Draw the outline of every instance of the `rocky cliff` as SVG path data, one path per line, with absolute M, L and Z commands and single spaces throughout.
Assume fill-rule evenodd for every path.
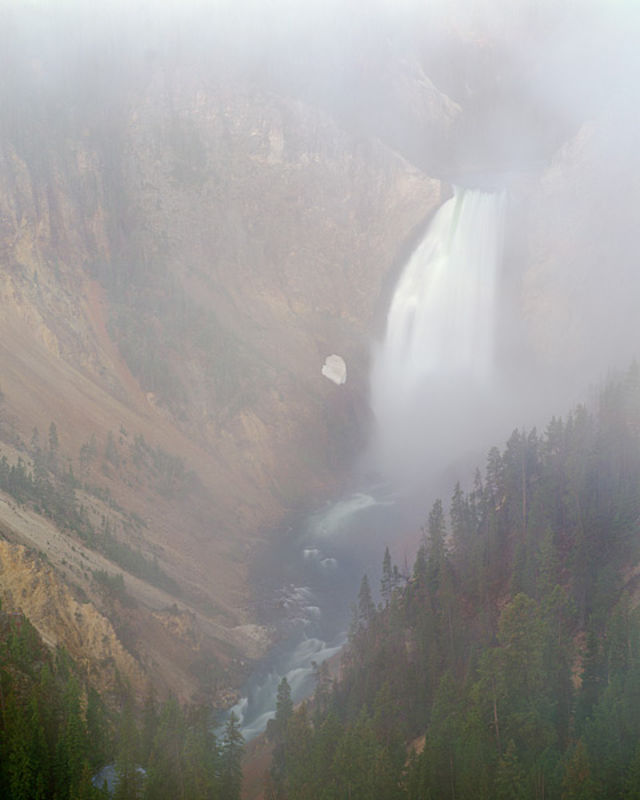
M 211 663 L 223 678 L 237 659 L 256 656 L 266 644 L 265 634 L 251 625 L 247 564 L 255 545 L 292 510 L 331 493 L 367 432 L 367 358 L 374 317 L 396 252 L 409 234 L 439 203 L 440 185 L 379 142 L 346 132 L 325 112 L 298 100 L 187 66 L 156 65 L 104 101 L 104 108 L 70 99 L 53 127 L 44 102 L 62 91 L 41 85 L 46 55 L 19 62 L 26 82 L 43 105 L 5 122 L 0 155 L 0 373 L 3 450 L 8 470 L 22 463 L 30 491 L 23 497 L 12 496 L 9 477 L 0 511 L 8 538 L 48 554 L 47 576 L 79 587 L 89 603 L 114 620 L 113 642 L 121 638 L 136 664 L 187 698 L 211 684 Z M 38 500 L 45 480 L 54 495 L 66 482 L 83 523 L 57 518 L 48 500 Z M 32 608 L 15 595 L 19 560 L 4 549 L 2 593 L 14 607 Z M 350 376 L 346 386 L 337 387 L 320 375 L 324 359 L 335 351 L 346 360 Z M 72 643 L 77 634 L 62 620 L 54 636 L 34 607 L 34 623 L 48 639 Z M 72 594 L 57 594 L 68 621 L 75 617 Z M 119 574 L 133 609 L 112 594 Z M 177 620 L 190 620 L 189 646 Z

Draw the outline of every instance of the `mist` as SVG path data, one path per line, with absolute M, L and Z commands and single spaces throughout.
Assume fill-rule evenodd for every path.
M 580 392 L 612 365 L 633 357 L 637 332 L 631 306 L 640 285 L 634 269 L 634 208 L 638 196 L 637 97 L 639 11 L 635 3 L 588 1 L 546 3 L 486 1 L 373 3 L 266 2 L 110 3 L 90 7 L 78 2 L 52 3 L 43 0 L 2 5 L 3 71 L 2 119 L 10 136 L 23 140 L 62 126 L 68 135 L 86 130 L 108 136 L 136 86 L 143 86 L 160 73 L 168 80 L 198 69 L 212 88 L 225 82 L 253 83 L 262 90 L 288 93 L 305 103 L 317 104 L 357 135 L 378 138 L 430 175 L 461 185 L 484 184 L 509 187 L 502 306 L 497 311 L 504 341 L 516 339 L 522 347 L 510 355 L 523 372 L 540 372 L 546 385 L 540 393 L 549 396 L 547 381 L 563 383 L 563 395 Z M 552 310 L 543 297 L 554 297 Z
M 59 130 L 62 138 L 87 133 L 111 146 L 135 93 L 159 77 L 168 82 L 195 70 L 212 92 L 219 86 L 250 85 L 261 91 L 288 94 L 303 103 L 317 105 L 356 135 L 378 139 L 420 169 L 445 182 L 507 191 L 504 258 L 499 269 L 495 314 L 496 333 L 495 378 L 502 388 L 495 402 L 498 417 L 510 417 L 506 425 L 530 424 L 578 399 L 611 368 L 623 365 L 636 355 L 638 335 L 635 303 L 640 287 L 635 255 L 635 212 L 640 194 L 637 143 L 639 120 L 637 95 L 639 12 L 634 2 L 578 2 L 440 2 L 300 3 L 289 0 L 226 2 L 105 3 L 90 7 L 80 2 L 35 2 L 5 3 L 2 9 L 2 119 L 4 132 L 34 161 L 44 157 L 37 143 Z M 490 435 L 497 429 L 489 409 L 475 422 Z
M 625 368 L 640 351 L 638 232 L 640 200 L 639 8 L 635 2 L 499 0 L 327 2 L 285 0 L 86 3 L 33 1 L 4 3 L 0 11 L 0 130 L 45 186 L 62 169 L 52 152 L 67 153 L 77 137 L 92 142 L 104 163 L 113 198 L 123 195 L 117 157 L 143 97 L 161 97 L 173 104 L 172 86 L 190 85 L 194 95 L 239 92 L 268 104 L 275 96 L 316 111 L 356 141 L 375 142 L 420 176 L 439 182 L 442 205 L 458 190 L 501 198 L 489 277 L 479 272 L 458 315 L 462 328 L 478 311 L 483 319 L 464 333 L 467 348 L 451 370 L 460 333 L 443 322 L 441 334 L 426 322 L 427 349 L 438 335 L 437 351 L 414 385 L 393 372 L 404 351 L 395 349 L 379 367 L 392 320 L 395 287 L 401 287 L 403 269 L 384 264 L 392 286 L 381 320 L 367 319 L 361 363 L 347 373 L 360 375 L 361 437 L 368 444 L 348 454 L 362 484 L 308 518 L 295 517 L 293 535 L 282 535 L 274 560 L 289 552 L 285 568 L 271 564 L 275 581 L 286 579 L 297 593 L 306 575 L 344 605 L 358 575 L 378 560 L 385 542 L 416 533 L 432 499 L 459 478 L 468 480 L 490 446 L 501 443 L 515 427 L 544 426 L 552 414 L 565 414 L 613 369 Z M 114 235 L 122 249 L 140 232 L 130 209 Z M 445 297 L 428 288 L 421 299 L 434 317 L 444 310 Z M 409 251 L 416 252 L 434 219 L 427 208 Z M 315 629 L 319 652 L 334 645 L 328 627 Z M 470 237 L 459 260 L 467 265 L 476 258 L 478 247 Z M 344 612 L 332 607 L 333 633 L 344 624 Z M 409 506 L 391 514 L 388 510 L 404 492 Z M 349 318 L 349 297 L 335 313 Z M 318 608 L 317 599 L 305 597 L 306 610 Z M 340 592 L 332 563 L 341 563 Z M 257 258 L 249 267 L 258 276 L 262 264 Z M 407 250 L 407 241 L 397 241 L 397 252 Z M 345 215 L 356 204 L 346 196 Z M 490 282 L 490 298 L 478 299 Z

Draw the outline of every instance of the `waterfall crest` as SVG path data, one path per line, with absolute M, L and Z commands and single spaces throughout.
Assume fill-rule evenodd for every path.
M 371 382 L 371 401 L 377 427 L 375 450 L 379 462 L 392 473 L 403 464 L 409 473 L 415 469 L 422 448 L 432 452 L 441 445 L 450 450 L 450 444 L 444 441 L 443 425 L 455 425 L 455 411 L 469 415 L 473 401 L 486 402 L 494 371 L 494 335 L 497 280 L 502 251 L 505 202 L 505 194 L 456 188 L 453 195 L 436 213 L 423 239 L 411 256 L 397 285 L 388 314 L 385 339 L 374 354 Z

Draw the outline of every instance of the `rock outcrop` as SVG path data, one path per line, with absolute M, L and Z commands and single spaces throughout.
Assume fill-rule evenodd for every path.
M 120 678 L 126 680 L 138 696 L 143 696 L 148 682 L 141 666 L 122 645 L 111 622 L 89 602 L 80 602 L 72 593 L 68 585 L 42 557 L 23 547 L 0 539 L 0 597 L 4 611 L 24 614 L 32 623 L 46 644 L 53 648 L 63 646 L 95 686 L 103 692 L 114 691 Z

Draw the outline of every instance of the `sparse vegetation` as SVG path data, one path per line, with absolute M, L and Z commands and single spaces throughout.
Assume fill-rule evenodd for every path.
M 173 496 L 177 494 L 185 494 L 191 486 L 195 485 L 197 479 L 194 473 L 186 470 L 184 462 L 182 458 L 170 454 L 161 448 L 154 448 L 147 443 L 143 435 L 137 434 L 131 447 L 132 461 L 140 469 L 145 469 L 152 479 L 156 489 L 165 495 Z
M 132 605 L 132 600 L 127 593 L 123 575 L 121 573 L 111 574 L 103 570 L 94 570 L 92 573 L 94 580 L 104 588 L 109 597 L 118 599 L 124 605 Z
M 79 460 L 81 468 L 86 472 L 90 465 L 95 459 L 98 453 L 97 442 L 95 434 L 92 434 L 88 442 L 85 443 L 81 446 L 79 454 Z
M 179 585 L 163 571 L 159 566 L 156 559 L 150 559 L 120 540 L 116 539 L 112 533 L 109 525 L 106 521 L 96 539 L 97 547 L 105 555 L 133 575 L 175 596 L 181 596 Z
M 75 490 L 80 486 L 70 465 L 62 474 L 58 474 L 59 454 L 59 442 L 56 426 L 51 423 L 48 447 L 43 450 L 40 446 L 40 438 L 37 428 L 33 429 L 30 450 L 33 466 L 32 471 L 20 456 L 14 464 L 10 464 L 5 454 L 0 459 L 0 489 L 8 493 L 20 503 L 29 504 L 39 513 L 50 518 L 59 528 L 72 531 L 88 546 L 99 551 L 130 573 L 176 596 L 181 594 L 178 584 L 163 571 L 155 558 L 151 559 L 115 536 L 112 526 L 107 519 L 103 518 L 102 526 L 97 530 L 91 520 L 84 505 L 78 503 Z M 183 463 L 178 459 L 173 459 L 164 452 L 147 447 L 146 452 L 152 455 L 160 466 L 157 468 L 167 485 L 175 486 L 179 475 L 186 481 L 186 475 Z M 113 499 L 108 489 L 84 484 L 85 490 L 108 504 L 128 520 L 129 516 Z M 111 433 L 108 439 L 115 454 L 113 458 L 120 462 L 114 437 Z
M 38 512 L 52 519 L 59 528 L 73 530 L 85 541 L 90 544 L 93 537 L 93 529 L 87 515 L 78 504 L 75 495 L 76 482 L 71 469 L 67 470 L 59 480 L 48 469 L 37 453 L 34 459 L 34 468 L 31 472 L 23 459 L 19 457 L 15 464 L 10 464 L 4 454 L 0 460 L 0 488 L 22 503 L 31 503 Z

